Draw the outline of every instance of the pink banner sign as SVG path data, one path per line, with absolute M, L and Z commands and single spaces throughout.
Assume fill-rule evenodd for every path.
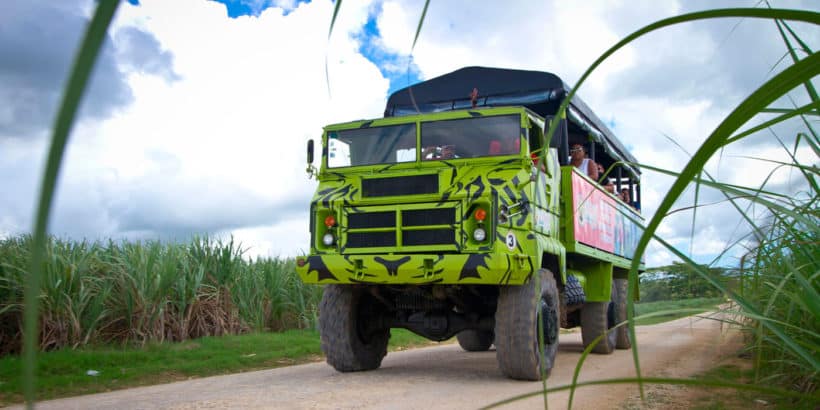
M 574 233 L 576 241 L 616 255 L 631 259 L 634 253 L 643 228 L 629 218 L 637 219 L 641 218 L 626 205 L 573 171 L 572 176 L 572 192 L 574 212 Z

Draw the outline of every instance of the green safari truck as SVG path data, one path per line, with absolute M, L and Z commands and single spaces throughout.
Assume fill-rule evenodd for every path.
M 544 72 L 477 67 L 467 67 L 397 91 L 389 97 L 383 118 L 328 125 L 322 134 L 320 168 L 313 168 L 314 144 L 308 141 L 308 173 L 318 179 L 318 187 L 310 205 L 310 252 L 297 258 L 297 271 L 304 282 L 325 285 L 319 309 L 320 342 L 329 364 L 341 372 L 377 369 L 385 355 L 391 328 L 404 328 L 436 342 L 456 337 L 463 350 L 484 352 L 494 345 L 500 370 L 513 379 L 540 380 L 550 375 L 559 342 L 559 328 L 581 327 L 583 344 L 602 354 L 632 347 L 625 327 L 608 330 L 625 319 L 627 288 L 638 284 L 628 282 L 628 271 L 642 227 L 640 208 L 640 173 L 635 160 L 600 119 L 576 96 L 564 115 L 555 115 L 569 89 L 558 76 Z M 608 172 L 597 182 L 569 164 L 569 146 L 583 144 L 590 158 Z M 544 134 L 553 120 L 559 122 L 557 134 L 548 142 Z M 606 184 L 630 195 L 622 199 L 603 188 Z

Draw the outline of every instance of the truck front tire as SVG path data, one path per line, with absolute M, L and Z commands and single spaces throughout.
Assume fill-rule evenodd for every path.
M 517 286 L 504 286 L 500 290 L 496 314 L 495 340 L 497 360 L 501 371 L 510 378 L 525 380 L 539 380 L 548 377 L 554 363 L 558 345 L 558 337 L 560 321 L 560 309 L 558 289 L 553 275 L 549 270 L 539 269 L 536 277 L 532 277 L 527 283 Z M 540 342 L 538 335 L 539 323 L 544 336 Z M 543 341 L 543 350 L 539 347 Z
M 370 370 L 378 368 L 385 355 L 390 333 L 389 329 L 374 329 L 371 321 L 375 319 L 373 315 L 377 312 L 375 299 L 361 289 L 350 285 L 326 285 L 319 307 L 319 322 L 321 347 L 326 356 L 327 362 L 338 371 L 343 372 Z

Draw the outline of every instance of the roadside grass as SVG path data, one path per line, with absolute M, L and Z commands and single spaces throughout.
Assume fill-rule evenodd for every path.
M 323 360 L 318 332 L 314 330 L 290 330 L 284 332 L 255 333 L 202 338 L 176 343 L 151 343 L 142 347 L 86 346 L 75 350 L 65 349 L 40 353 L 37 370 L 39 382 L 38 397 L 43 400 L 109 391 L 133 387 L 166 383 L 194 378 L 233 373 L 268 369 Z M 22 359 L 18 356 L 0 357 L 0 406 L 23 402 L 21 373 Z M 435 344 L 404 329 L 393 329 L 389 349 L 394 351 Z M 98 372 L 96 376 L 87 375 L 89 371 Z
M 816 409 L 816 401 L 804 400 L 799 400 L 773 395 L 769 395 L 758 392 L 728 389 L 709 390 L 699 389 L 701 394 L 696 403 L 695 409 L 740 409 L 761 408 L 782 410 L 803 409 Z M 730 381 L 740 382 L 746 384 L 755 384 L 755 372 L 752 361 L 748 355 L 744 354 L 733 362 L 716 367 L 704 373 L 700 377 L 707 380 Z
M 695 298 L 690 299 L 663 301 L 659 301 L 640 303 L 635 303 L 635 314 L 636 318 L 635 325 L 650 325 L 677 319 L 695 314 L 691 309 L 702 309 L 701 312 L 715 310 L 721 303 L 725 303 L 725 299 L 721 298 Z M 656 312 L 667 312 L 660 315 L 642 318 L 638 317 L 640 316 Z M 687 309 L 689 310 L 678 311 L 682 309 Z
M 675 406 L 684 403 L 693 410 L 732 410 L 765 409 L 777 410 L 816 409 L 816 402 L 811 401 L 808 396 L 803 400 L 762 393 L 761 392 L 727 388 L 712 388 L 694 385 L 685 386 L 665 385 L 652 385 L 647 389 L 645 401 L 641 401 L 638 396 L 633 397 L 621 406 L 621 410 L 631 410 L 665 408 L 680 408 Z M 731 382 L 751 385 L 755 385 L 755 372 L 752 358 L 747 352 L 741 351 L 737 355 L 694 377 L 701 380 L 720 383 L 725 382 Z

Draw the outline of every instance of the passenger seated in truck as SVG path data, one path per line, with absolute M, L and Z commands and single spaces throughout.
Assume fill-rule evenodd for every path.
M 492 156 L 496 155 L 500 155 L 502 151 L 502 145 L 500 141 L 498 140 L 491 140 L 488 149 L 488 155 Z
M 496 139 L 490 140 L 488 150 L 488 155 L 494 156 L 497 155 L 508 155 L 520 153 L 520 137 L 516 135 L 508 136 L 501 139 Z
M 443 145 L 441 146 L 432 146 L 423 148 L 421 156 L 423 160 L 444 159 L 448 159 L 459 158 L 459 156 L 455 154 L 455 145 Z
M 570 146 L 570 163 L 591 178 L 596 181 L 598 180 L 598 171 L 597 164 L 589 158 L 586 158 L 586 153 L 582 144 L 575 143 Z
M 629 188 L 622 188 L 619 196 L 622 201 L 637 211 L 641 211 L 640 210 L 637 203 L 632 201 L 630 193 Z
M 614 184 L 611 179 L 607 178 L 605 178 L 603 182 L 603 186 L 604 190 L 608 192 L 610 194 L 615 195 L 615 190 L 616 188 Z
M 605 171 L 605 170 L 602 164 L 598 163 L 596 163 L 596 167 L 598 171 L 599 178 L 601 178 L 601 181 L 598 182 L 602 184 L 600 185 L 605 185 L 606 180 L 605 182 L 603 179 Z
M 519 136 L 511 136 L 505 138 L 502 140 L 494 139 L 490 141 L 488 149 L 488 156 L 502 155 L 517 154 L 520 152 L 520 146 L 521 140 Z M 534 166 L 538 166 L 539 158 L 539 150 L 531 152 L 531 158 Z M 545 172 L 545 166 L 541 163 L 540 169 Z

